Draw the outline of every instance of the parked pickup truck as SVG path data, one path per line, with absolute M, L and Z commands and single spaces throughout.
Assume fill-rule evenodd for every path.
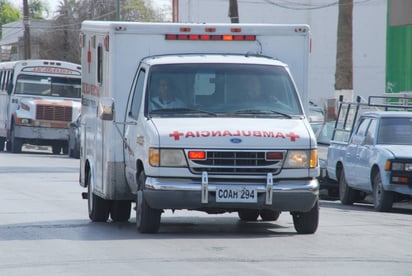
M 395 97 L 382 97 L 372 96 L 366 104 L 360 104 L 360 99 L 353 105 L 346 103 L 346 108 L 342 108 L 345 104 L 341 102 L 339 106 L 338 119 L 335 126 L 335 131 L 328 151 L 327 166 L 327 171 L 330 178 L 339 182 L 339 196 L 342 204 L 350 205 L 360 198 L 362 194 L 373 194 L 375 211 L 388 211 L 392 208 L 393 202 L 410 198 L 412 194 L 412 113 L 405 110 L 412 109 L 411 105 L 406 105 L 402 99 Z M 358 107 L 362 106 L 379 108 L 375 111 L 369 111 L 362 113 Z M 372 98 L 381 98 L 384 104 L 374 103 Z M 408 104 L 410 100 L 405 103 Z

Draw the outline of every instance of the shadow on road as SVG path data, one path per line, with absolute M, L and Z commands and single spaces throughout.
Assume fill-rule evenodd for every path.
M 162 219 L 159 233 L 155 234 L 142 234 L 137 231 L 134 218 L 124 223 L 111 222 L 103 223 L 92 222 L 88 220 L 44 221 L 30 223 L 12 224 L 8 224 L 0 225 L 0 241 L 9 240 L 50 240 L 54 239 L 71 240 L 117 240 L 140 239 L 188 239 L 193 238 L 202 239 L 217 238 L 221 237 L 226 239 L 265 238 L 278 236 L 283 237 L 298 235 L 293 226 L 292 219 L 290 219 L 290 224 L 284 221 L 280 223 L 260 221 L 254 222 L 245 222 L 241 221 L 235 217 L 221 217 L 213 216 L 209 217 L 171 216 L 167 216 Z M 282 214 L 289 216 L 289 214 Z
M 373 203 L 367 200 L 360 202 L 354 203 L 354 205 L 342 205 L 338 199 L 334 199 L 332 200 L 322 200 L 320 204 L 320 208 L 331 208 L 350 211 L 378 212 L 373 209 Z M 412 204 L 409 202 L 402 202 L 398 203 L 395 203 L 394 206 L 391 211 L 384 213 L 390 213 L 405 214 L 412 215 Z

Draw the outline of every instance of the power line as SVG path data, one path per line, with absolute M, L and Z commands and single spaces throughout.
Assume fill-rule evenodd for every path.
M 272 1 L 274 0 L 262 0 L 265 2 L 271 5 L 273 5 L 281 8 L 293 10 L 314 10 L 328 8 L 333 6 L 346 5 L 344 4 L 339 4 L 339 1 L 334 1 L 330 3 L 322 4 L 314 4 L 298 2 L 294 2 L 286 0 Z M 374 0 L 359 0 L 353 2 L 353 5 L 362 4 L 369 2 Z

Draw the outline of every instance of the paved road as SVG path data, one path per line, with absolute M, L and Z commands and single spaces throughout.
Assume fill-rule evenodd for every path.
M 141 234 L 136 231 L 134 217 L 127 223 L 91 223 L 87 215 L 87 202 L 81 199 L 82 188 L 78 184 L 78 172 L 79 160 L 47 153 L 29 152 L 14 154 L 0 152 L 0 275 L 202 275 L 398 275 L 412 275 L 412 210 L 409 205 L 404 205 L 390 213 L 378 213 L 373 211 L 372 205 L 364 204 L 348 207 L 340 205 L 338 201 L 322 200 L 319 230 L 313 235 L 297 235 L 294 229 L 291 216 L 284 212 L 276 222 L 240 223 L 236 214 L 210 215 L 198 212 L 180 211 L 173 214 L 168 210 L 162 217 L 160 232 L 155 235 Z

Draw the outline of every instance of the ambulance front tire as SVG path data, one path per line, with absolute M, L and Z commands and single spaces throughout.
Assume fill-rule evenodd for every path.
M 90 220 L 94 221 L 95 222 L 106 222 L 109 216 L 110 206 L 110 202 L 94 194 L 92 189 L 91 178 L 91 174 L 92 173 L 88 172 L 88 210 Z
M 317 200 L 315 204 L 310 211 L 306 212 L 293 212 L 292 214 L 294 226 L 295 230 L 300 234 L 311 234 L 315 233 L 318 227 L 319 219 L 319 203 Z
M 137 193 L 136 204 L 136 224 L 137 230 L 141 233 L 157 233 L 160 227 L 161 210 L 151 208 L 147 203 L 143 195 L 143 188 L 146 178 L 144 171 L 141 171 L 138 177 L 139 189 Z

